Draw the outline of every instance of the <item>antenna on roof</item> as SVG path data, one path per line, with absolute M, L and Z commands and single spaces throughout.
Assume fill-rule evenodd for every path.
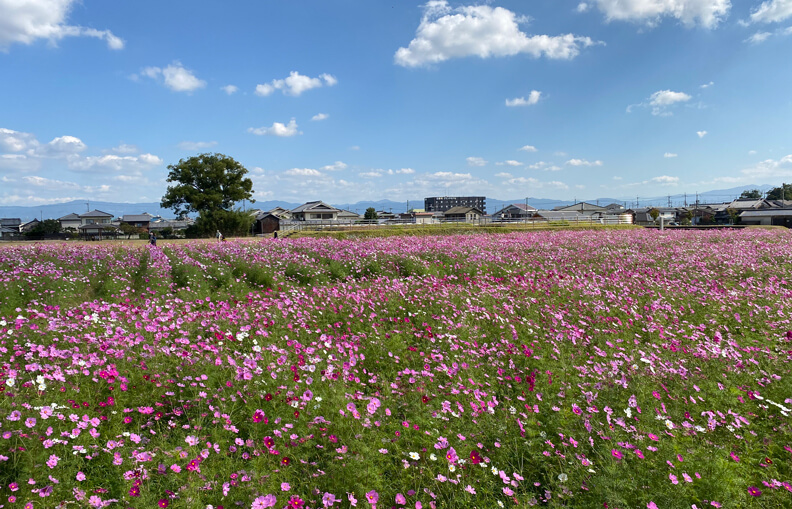
M 86 212 L 89 212 L 89 203 L 86 203 Z

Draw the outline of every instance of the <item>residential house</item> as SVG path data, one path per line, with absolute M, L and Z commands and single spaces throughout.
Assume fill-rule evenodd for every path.
M 7 239 L 17 237 L 20 235 L 20 226 L 22 223 L 20 218 L 0 218 L 0 238 Z
M 783 226 L 787 228 L 792 228 L 792 207 L 788 208 L 775 208 L 760 210 L 745 210 L 739 214 L 740 223 L 746 225 L 770 225 Z
M 300 221 L 336 221 L 340 210 L 329 205 L 321 201 L 311 201 L 313 202 L 308 202 L 290 211 L 292 219 Z
M 290 219 L 291 217 L 291 211 L 282 207 L 275 207 L 267 212 L 283 219 Z
M 190 219 L 178 220 L 180 219 L 166 220 L 161 219 L 159 220 L 150 222 L 147 228 L 149 232 L 158 233 L 165 229 L 170 228 L 174 234 L 181 236 L 188 227 L 194 223 L 194 221 Z
M 523 220 L 533 216 L 537 209 L 524 203 L 514 203 L 506 206 L 494 213 L 492 216 L 494 220 Z
M 597 215 L 601 216 L 611 213 L 607 208 L 585 202 L 580 202 L 572 205 L 553 208 L 553 211 L 564 212 L 575 212 L 581 215 L 589 215 L 587 216 Z
M 640 208 L 630 209 L 624 212 L 633 216 L 633 224 L 646 226 L 653 225 L 659 225 L 661 220 L 666 224 L 677 221 L 678 210 L 674 208 L 650 207 L 644 207 Z M 658 215 L 656 221 L 652 216 L 652 210 L 656 210 Z
M 77 230 L 83 223 L 79 215 L 72 213 L 58 219 L 62 230 L 71 229 Z
M 474 207 L 458 206 L 447 210 L 443 214 L 445 221 L 458 222 L 467 222 L 471 223 L 480 221 L 485 214 L 479 209 Z
M 118 233 L 118 227 L 112 224 L 112 219 L 113 215 L 108 213 L 97 210 L 93 210 L 79 215 L 82 224 L 77 228 L 84 239 L 99 240 L 109 237 L 115 237 Z
M 34 219 L 32 220 L 24 223 L 19 226 L 19 229 L 20 233 L 27 233 L 34 229 L 37 225 L 41 223 L 42 222 L 38 219 Z
M 135 215 L 126 215 L 122 216 L 119 220 L 120 223 L 124 223 L 139 228 L 141 228 L 146 231 L 149 231 L 149 226 L 152 221 L 154 216 L 150 214 L 144 212 L 143 214 Z
M 256 216 L 254 227 L 254 234 L 268 234 L 281 230 L 281 221 L 290 221 L 285 218 L 270 212 L 264 212 Z
M 349 223 L 353 223 L 359 221 L 363 217 L 359 214 L 348 210 L 340 209 L 337 215 L 337 220 L 341 222 Z

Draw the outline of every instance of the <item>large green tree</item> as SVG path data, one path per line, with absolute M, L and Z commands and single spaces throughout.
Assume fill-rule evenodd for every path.
M 232 158 L 222 154 L 205 153 L 186 159 L 180 160 L 178 164 L 168 166 L 169 174 L 166 182 L 171 183 L 161 201 L 161 207 L 173 209 L 178 217 L 191 213 L 198 213 L 199 217 L 187 233 L 193 236 L 211 236 L 219 229 L 225 236 L 244 235 L 249 231 L 254 218 L 235 205 L 244 199 L 253 202 L 252 180 L 244 176 L 249 172 L 244 166 Z
M 364 219 L 367 220 L 376 220 L 378 219 L 378 215 L 375 208 L 374 207 L 371 207 L 367 208 L 364 214 Z
M 769 191 L 767 195 L 767 199 L 774 200 L 792 200 L 792 184 L 783 183 L 781 187 L 776 187 Z

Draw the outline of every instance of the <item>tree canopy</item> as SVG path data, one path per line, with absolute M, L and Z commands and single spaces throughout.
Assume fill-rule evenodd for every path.
M 374 220 L 378 219 L 378 215 L 375 208 L 374 207 L 371 207 L 367 208 L 364 214 L 364 219 L 367 220 Z
M 761 199 L 762 197 L 762 193 L 761 191 L 757 189 L 752 189 L 754 190 L 744 190 L 740 196 L 740 199 Z
M 161 207 L 173 209 L 177 216 L 182 217 L 189 213 L 197 212 L 199 217 L 195 224 L 188 229 L 188 235 L 195 236 L 213 235 L 217 229 L 228 235 L 240 235 L 248 232 L 253 221 L 253 217 L 234 206 L 243 199 L 253 202 L 253 182 L 248 178 L 244 178 L 248 171 L 244 166 L 232 158 L 222 154 L 206 153 L 186 159 L 180 160 L 178 164 L 168 166 L 169 174 L 166 182 L 171 183 L 161 201 Z
M 783 183 L 781 187 L 777 187 L 769 191 L 767 195 L 767 199 L 776 200 L 792 200 L 792 184 Z

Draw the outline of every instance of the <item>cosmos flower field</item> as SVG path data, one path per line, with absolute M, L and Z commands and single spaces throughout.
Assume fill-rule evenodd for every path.
M 239 508 L 490 508 L 494 507 L 669 508 L 792 507 L 792 234 L 786 230 L 687 232 L 622 230 L 371 239 L 272 239 L 148 246 L 106 243 L 0 246 L 0 507 Z

